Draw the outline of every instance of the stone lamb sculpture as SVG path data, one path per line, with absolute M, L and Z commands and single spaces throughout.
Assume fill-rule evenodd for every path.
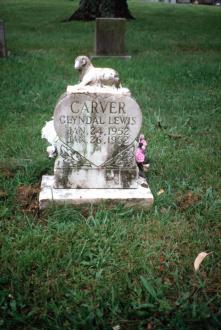
M 118 72 L 113 69 L 109 68 L 97 68 L 93 66 L 90 60 L 87 56 L 78 56 L 75 60 L 75 62 L 74 66 L 76 70 L 80 72 L 80 83 L 76 86 L 80 87 L 91 86 L 104 87 L 121 88 L 120 80 Z

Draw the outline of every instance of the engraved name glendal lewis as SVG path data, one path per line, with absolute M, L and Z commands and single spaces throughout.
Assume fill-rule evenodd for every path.
M 110 143 L 129 144 L 129 139 L 130 131 L 128 127 L 136 124 L 136 117 L 127 115 L 125 102 L 86 101 L 82 104 L 74 100 L 71 106 L 72 115 L 61 115 L 59 119 L 61 125 L 64 125 L 68 132 L 66 143 L 72 143 L 76 142 L 81 143 L 90 143 L 105 144 L 106 142 Z M 87 125 L 91 125 L 90 131 L 87 130 Z
M 108 146 L 108 154 L 111 155 L 110 150 L 118 146 L 125 147 L 129 146 L 136 138 L 141 126 L 141 116 L 139 107 L 135 100 L 129 96 L 113 95 L 106 93 L 102 95 L 92 94 L 75 93 L 67 96 L 57 104 L 54 116 L 55 129 L 62 142 L 68 145 L 89 159 L 94 158 L 92 154 L 97 151 L 102 151 L 105 155 L 105 150 Z

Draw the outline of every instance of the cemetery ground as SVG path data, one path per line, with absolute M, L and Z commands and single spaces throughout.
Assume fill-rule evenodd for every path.
M 42 125 L 52 116 L 56 101 L 68 85 L 76 83 L 78 77 L 72 66 L 75 57 L 81 54 L 90 54 L 93 48 L 94 22 L 80 22 L 62 23 L 78 5 L 78 1 L 42 0 L 2 0 L 1 5 L 1 15 L 6 23 L 7 46 L 10 53 L 7 59 L 0 59 L 0 86 L 1 90 L 0 107 L 1 156 L 0 189 L 0 242 L 1 246 L 0 265 L 0 329 L 120 329 L 217 329 L 221 328 L 220 259 L 220 159 L 221 143 L 220 139 L 221 85 L 221 12 L 219 7 L 148 4 L 142 1 L 129 1 L 129 6 L 136 19 L 127 23 L 127 50 L 132 56 L 132 60 L 108 59 L 93 60 L 95 65 L 115 68 L 121 74 L 123 85 L 129 88 L 141 107 L 143 114 L 143 132 L 149 141 L 150 171 L 146 174 L 156 202 L 148 212 L 109 203 L 86 207 L 55 207 L 39 212 L 37 199 L 42 174 L 53 174 L 53 161 L 48 159 L 45 151 L 47 144 L 40 138 Z M 212 252 L 203 262 L 198 272 L 194 272 L 193 263 L 196 256 L 203 251 Z

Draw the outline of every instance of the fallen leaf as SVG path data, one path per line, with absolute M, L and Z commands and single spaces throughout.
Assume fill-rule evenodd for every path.
M 157 196 L 159 196 L 165 192 L 164 189 L 160 189 L 157 193 Z
M 194 262 L 194 267 L 195 271 L 198 271 L 201 264 L 205 257 L 209 255 L 210 254 L 212 253 L 210 252 L 211 253 L 202 252 L 200 253 L 199 253 Z
M 150 321 L 147 325 L 147 330 L 152 330 L 153 326 L 152 328 L 152 323 Z

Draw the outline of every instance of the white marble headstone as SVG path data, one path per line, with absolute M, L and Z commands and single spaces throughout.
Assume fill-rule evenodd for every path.
M 137 168 L 134 157 L 135 140 L 140 131 L 142 119 L 141 111 L 137 103 L 130 95 L 112 91 L 106 91 L 102 87 L 94 92 L 90 89 L 87 93 L 84 89 L 75 91 L 74 93 L 68 93 L 62 98 L 57 103 L 54 114 L 54 125 L 56 133 L 60 141 L 57 159 L 55 163 L 55 187 L 61 188 L 136 188 Z
M 110 200 L 144 208 L 149 208 L 153 202 L 153 197 L 145 179 L 138 176 L 138 167 L 135 160 L 135 152 L 138 143 L 136 141 L 139 134 L 142 122 L 142 116 L 139 106 L 128 89 L 122 87 L 120 76 L 116 70 L 109 68 L 95 68 L 87 56 L 82 55 L 76 58 L 74 66 L 79 72 L 79 84 L 72 86 L 67 86 L 67 91 L 61 95 L 55 107 L 53 120 L 46 123 L 42 130 L 42 138 L 46 139 L 50 145 L 46 148 L 50 158 L 56 157 L 54 167 L 54 176 L 46 175 L 42 177 L 41 191 L 39 197 L 40 208 L 44 208 L 50 203 L 62 204 L 66 203 L 70 204 L 97 203 Z

